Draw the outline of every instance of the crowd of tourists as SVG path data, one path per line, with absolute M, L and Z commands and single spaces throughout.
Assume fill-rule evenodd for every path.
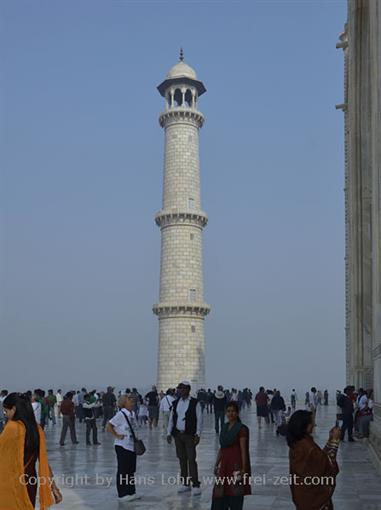
M 38 499 L 42 509 L 62 500 L 47 458 L 44 429 L 62 423 L 59 445 L 64 447 L 68 429 L 72 444 L 78 444 L 76 429 L 79 423 L 84 423 L 87 446 L 98 446 L 98 425 L 113 436 L 117 467 L 116 487 L 119 500 L 128 502 L 141 498 L 136 493 L 135 474 L 138 457 L 146 452 L 146 448 L 139 436 L 142 427 L 154 429 L 160 426 L 168 444 L 174 442 L 180 469 L 180 493 L 190 493 L 195 497 L 202 493 L 198 474 L 197 449 L 202 434 L 205 414 L 214 414 L 213 424 L 220 443 L 214 469 L 215 479 L 212 495 L 211 510 L 242 510 L 245 496 L 251 494 L 250 430 L 240 419 L 240 413 L 255 402 L 258 428 L 274 426 L 275 435 L 285 436 L 289 447 L 290 475 L 294 477 L 291 483 L 291 495 L 297 510 L 333 510 L 332 497 L 338 472 L 336 454 L 340 443 L 347 433 L 349 441 L 354 441 L 353 436 L 367 437 L 373 409 L 372 392 L 348 386 L 335 396 L 338 409 L 336 426 L 331 430 L 325 447 L 321 449 L 312 438 L 318 408 L 329 403 L 328 390 L 322 392 L 313 387 L 305 394 L 304 402 L 298 399 L 294 388 L 286 399 L 278 389 L 265 389 L 262 385 L 254 397 L 250 389 L 238 390 L 234 388 L 228 390 L 219 385 L 215 391 L 202 389 L 191 397 L 191 383 L 185 380 L 175 387 L 159 393 L 154 385 L 145 395 L 134 388 L 116 394 L 111 385 L 103 393 L 84 388 L 67 392 L 38 389 L 24 393 L 10 393 L 6 390 L 0 391 L 0 508 L 33 510 Z M 332 482 L 312 486 L 299 482 L 307 476 L 319 476 Z M 27 482 L 37 476 L 37 464 L 40 483 L 37 499 L 37 485 Z M 27 481 L 18 488 L 14 473 L 18 473 Z M 41 483 L 41 479 L 47 479 L 49 483 Z M 297 410 L 298 404 L 305 408 Z
M 342 431 L 341 440 L 344 440 L 346 432 L 348 437 L 348 442 L 355 442 L 354 436 L 360 439 L 369 437 L 370 424 L 373 419 L 373 390 L 366 390 L 359 388 L 357 392 L 355 386 L 349 385 L 342 391 L 337 391 L 336 396 L 336 401 L 338 409 L 338 417 L 342 422 Z

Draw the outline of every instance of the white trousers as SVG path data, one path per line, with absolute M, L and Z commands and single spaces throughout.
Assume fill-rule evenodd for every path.
M 282 417 L 283 411 L 281 410 L 273 410 L 272 412 L 273 414 L 276 426 L 278 426 L 282 425 Z

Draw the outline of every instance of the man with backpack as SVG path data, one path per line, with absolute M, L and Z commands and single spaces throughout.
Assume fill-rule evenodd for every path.
M 84 420 L 86 424 L 86 445 L 91 445 L 90 436 L 91 431 L 92 433 L 92 437 L 94 446 L 102 444 L 98 442 L 97 433 L 96 416 L 97 418 L 96 409 L 98 405 L 96 398 L 90 393 L 84 396 L 83 408 L 83 412 Z

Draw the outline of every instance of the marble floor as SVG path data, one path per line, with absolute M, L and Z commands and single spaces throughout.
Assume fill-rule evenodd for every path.
M 200 478 L 204 481 L 202 496 L 178 495 L 175 484 L 178 467 L 174 445 L 168 445 L 163 437 L 160 428 L 153 430 L 141 429 L 141 436 L 147 447 L 147 453 L 138 459 L 137 478 L 137 492 L 143 496 L 139 501 L 121 504 L 117 498 L 114 483 L 116 464 L 112 437 L 106 433 L 99 432 L 100 446 L 86 446 L 84 438 L 84 424 L 77 424 L 77 431 L 80 444 L 72 446 L 68 436 L 64 447 L 59 447 L 60 422 L 55 426 L 49 425 L 46 431 L 50 462 L 65 500 L 58 508 L 74 510 L 117 510 L 127 506 L 137 510 L 159 509 L 168 510 L 188 509 L 203 510 L 210 508 L 212 487 L 210 479 L 218 446 L 218 440 L 213 428 L 213 416 L 205 414 L 202 438 L 197 452 Z M 255 410 L 242 411 L 241 420 L 250 427 L 250 448 L 253 476 L 258 476 L 252 495 L 245 498 L 244 509 L 249 510 L 293 510 L 288 486 L 278 484 L 278 477 L 288 473 L 288 448 L 283 437 L 276 437 L 272 426 L 257 427 Z M 381 510 L 381 479 L 377 474 L 371 462 L 366 441 L 362 440 L 355 443 L 341 443 L 338 458 L 340 468 L 334 500 L 335 510 Z M 320 407 L 317 417 L 316 440 L 320 445 L 324 445 L 335 419 L 336 406 Z

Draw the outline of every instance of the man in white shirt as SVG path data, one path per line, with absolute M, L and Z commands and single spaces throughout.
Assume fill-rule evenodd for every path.
M 360 412 L 364 410 L 364 409 L 368 407 L 368 400 L 367 393 L 361 388 L 360 388 L 358 394 L 359 392 L 359 395 L 357 399 L 357 405 Z
M 32 406 L 37 424 L 41 424 L 41 413 L 42 407 L 40 402 L 36 399 L 36 395 L 34 394 L 33 393 L 32 400 Z
M 61 416 L 61 404 L 63 400 L 62 391 L 61 389 L 58 389 L 56 395 L 57 413 L 57 418 L 60 418 Z
M 309 409 L 315 416 L 318 404 L 317 389 L 314 387 L 313 386 L 308 394 L 309 396 L 308 400 L 309 402 Z
M 79 405 L 79 391 L 77 391 L 73 396 L 73 401 L 75 408 L 76 412 Z
M 176 449 L 176 453 L 180 463 L 181 478 L 183 485 L 179 488 L 178 492 L 186 492 L 191 490 L 190 481 L 193 487 L 193 494 L 196 496 L 201 494 L 200 483 L 198 479 L 198 468 L 196 460 L 196 447 L 199 442 L 202 429 L 202 412 L 201 407 L 195 398 L 190 396 L 190 392 L 191 386 L 189 381 L 182 381 L 178 386 L 180 397 L 174 401 L 170 415 L 167 430 L 167 440 L 170 445 L 173 436 L 175 440 Z
M 237 402 L 238 400 L 238 391 L 234 388 L 232 388 L 231 396 L 230 397 L 230 401 Z
M 172 393 L 172 390 L 167 390 L 166 394 L 162 399 L 160 403 L 160 413 L 162 418 L 163 428 L 164 438 L 167 434 L 167 430 L 169 421 L 170 414 L 172 407 L 173 401 L 175 400 L 171 393 Z

